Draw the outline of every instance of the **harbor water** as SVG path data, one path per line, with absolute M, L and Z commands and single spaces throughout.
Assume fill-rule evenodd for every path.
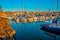
M 55 38 L 54 36 L 47 35 L 46 32 L 40 29 L 42 27 L 40 25 L 44 24 L 44 22 L 37 22 L 27 23 L 29 22 L 23 23 L 19 22 L 17 23 L 13 21 L 11 23 L 12 28 L 16 30 L 16 31 L 15 39 L 17 40 L 60 40 L 60 36 L 58 35 L 56 35 L 56 39 Z

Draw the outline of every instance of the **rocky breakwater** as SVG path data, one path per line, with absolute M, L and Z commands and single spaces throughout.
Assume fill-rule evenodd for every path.
M 14 37 L 16 33 L 16 31 L 12 28 L 8 19 L 3 17 L 0 17 L 0 40 L 15 40 Z

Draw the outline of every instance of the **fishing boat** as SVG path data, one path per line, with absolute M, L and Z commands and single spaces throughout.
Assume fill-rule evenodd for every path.
M 22 19 L 23 21 L 21 22 L 26 23 L 27 22 L 27 18 L 26 17 L 22 17 Z
M 15 22 L 19 22 L 19 18 L 15 20 L 17 21 Z
M 40 25 L 43 27 L 41 29 L 47 32 L 52 33 L 58 35 L 60 35 L 60 17 L 58 17 L 54 19 L 51 24 L 46 24 Z

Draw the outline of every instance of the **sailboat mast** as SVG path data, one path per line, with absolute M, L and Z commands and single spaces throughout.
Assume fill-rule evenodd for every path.
M 36 0 L 36 12 L 39 12 L 39 4 L 38 0 Z
M 58 11 L 58 0 L 57 1 L 57 13 Z
M 57 1 L 57 5 L 56 3 L 57 8 L 56 13 L 57 11 L 57 17 L 58 15 L 58 0 Z

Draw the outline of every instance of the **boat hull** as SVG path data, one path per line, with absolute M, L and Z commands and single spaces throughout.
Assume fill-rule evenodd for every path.
M 60 35 L 60 29 L 54 28 L 50 28 L 42 27 L 41 30 L 51 33 L 56 35 Z M 55 30 L 54 31 L 54 29 L 55 29 Z

